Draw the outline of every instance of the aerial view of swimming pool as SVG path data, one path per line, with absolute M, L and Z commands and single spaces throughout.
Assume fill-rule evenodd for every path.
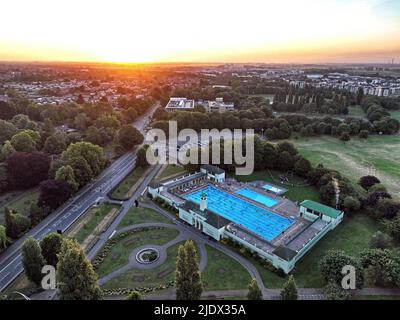
M 271 212 L 246 201 L 238 197 L 211 186 L 206 187 L 184 196 L 185 199 L 190 200 L 196 203 L 200 203 L 200 198 L 203 191 L 207 196 L 207 208 L 238 225 L 240 225 L 258 235 L 265 240 L 270 241 L 280 234 L 295 222 L 294 221 Z
M 279 202 L 278 201 L 264 195 L 258 193 L 246 188 L 244 188 L 237 191 L 236 190 L 236 194 L 238 194 L 258 202 L 268 207 L 271 207 L 277 204 Z

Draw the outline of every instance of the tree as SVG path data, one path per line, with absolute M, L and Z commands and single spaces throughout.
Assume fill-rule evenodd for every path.
M 16 111 L 15 107 L 7 102 L 4 101 L 0 101 L 0 119 L 8 120 L 12 118 L 16 115 Z
M 42 255 L 40 246 L 38 242 L 33 238 L 29 236 L 24 242 L 21 248 L 22 259 L 22 263 L 26 274 L 29 280 L 30 280 L 38 286 L 41 282 L 43 276 L 41 272 L 44 265 L 45 265 L 45 261 Z
M 103 156 L 103 152 L 102 148 L 89 142 L 78 142 L 72 144 L 68 146 L 67 150 L 64 151 L 61 156 L 61 160 L 67 165 L 71 165 L 74 170 L 75 176 L 78 180 L 80 178 L 79 174 L 83 172 L 77 172 L 76 167 L 76 159 L 84 159 L 89 167 L 91 172 L 86 172 L 85 176 L 88 175 L 90 179 L 98 175 L 102 171 L 105 166 L 106 162 Z M 83 169 L 80 164 L 79 169 Z
M 395 218 L 389 221 L 386 221 L 385 225 L 389 233 L 392 237 L 398 241 L 400 241 L 400 214 L 397 214 Z
M 294 145 L 292 143 L 285 141 L 281 142 L 280 141 L 277 145 L 277 151 L 281 153 L 283 152 L 287 152 L 291 155 L 293 156 L 297 155 L 298 152 Z
M 58 291 L 60 300 L 97 300 L 102 298 L 102 292 L 97 283 L 98 277 L 94 270 L 92 265 L 77 241 L 73 239 L 66 239 L 63 242 L 59 256 L 59 260 L 57 264 L 57 281 L 59 284 Z
M 202 286 L 201 277 L 199 269 L 199 261 L 197 252 L 195 247 L 192 241 L 189 240 L 185 242 L 185 244 L 180 246 L 178 250 L 178 254 L 176 268 L 175 281 L 177 289 L 176 290 L 176 294 L 177 300 L 199 300 L 203 289 Z
M 368 175 L 360 178 L 358 184 L 363 188 L 366 190 L 367 190 L 375 184 L 380 183 L 380 181 L 377 177 L 369 175 Z
M 128 294 L 127 299 L 128 300 L 142 300 L 142 295 L 137 291 L 132 291 L 132 292 Z
M 358 88 L 357 95 L 356 99 L 357 105 L 361 105 L 362 102 L 364 97 L 364 92 L 363 88 L 359 87 L 361 88 Z
M 59 132 L 48 137 L 45 142 L 44 146 L 43 151 L 49 154 L 61 154 L 66 148 L 66 143 L 64 135 L 60 134 Z
M 323 289 L 325 297 L 328 300 L 347 300 L 350 298 L 350 294 L 345 290 L 334 282 L 330 282 Z
M 400 203 L 397 202 L 391 199 L 380 199 L 377 204 L 372 213 L 373 216 L 378 219 L 382 218 L 389 219 L 393 219 L 400 211 Z
M 72 192 L 76 192 L 78 189 L 79 185 L 76 181 L 74 172 L 73 168 L 69 165 L 65 165 L 67 166 L 62 166 L 57 170 L 55 175 L 55 179 L 59 181 L 65 181 L 70 187 L 72 191 Z
M 360 205 L 361 205 L 359 200 L 351 196 L 346 196 L 343 204 L 346 211 L 353 212 L 357 211 L 360 209 Z
M 50 165 L 50 160 L 48 156 L 42 153 L 32 153 L 16 152 L 7 159 L 7 168 L 8 180 L 12 187 L 15 188 L 27 189 L 35 186 L 47 178 L 48 173 Z
M 129 125 L 125 125 L 121 127 L 121 128 L 118 132 L 118 143 L 122 146 L 127 150 L 131 150 L 134 146 L 142 143 L 144 139 L 143 135 L 135 128 Z
M 301 157 L 295 162 L 294 168 L 294 172 L 298 175 L 304 177 L 311 171 L 312 167 L 310 161 Z
M 280 296 L 282 300 L 297 300 L 298 298 L 297 289 L 295 281 L 293 275 L 290 275 L 288 280 L 284 285 L 280 293 Z
M 372 235 L 369 244 L 369 246 L 372 250 L 373 248 L 378 249 L 383 249 L 390 248 L 391 246 L 391 241 L 390 237 L 386 234 L 385 234 L 380 231 L 378 231 Z
M 0 119 L 0 144 L 2 144 L 7 140 L 8 140 L 14 135 L 17 133 L 18 129 L 10 122 L 3 120 Z
M 362 139 L 367 139 L 369 135 L 369 131 L 367 130 L 361 130 L 359 133 L 359 138 Z
M 51 265 L 56 266 L 58 262 L 58 256 L 57 256 L 61 251 L 62 244 L 63 242 L 63 237 L 59 234 L 54 232 L 47 235 L 41 240 L 40 245 L 42 254 L 47 264 Z
M 147 160 L 146 153 L 149 147 L 150 146 L 146 144 L 139 148 L 139 149 L 137 153 L 137 157 L 136 164 L 141 167 L 146 167 L 149 165 Z
M 320 191 L 320 197 L 323 202 L 331 206 L 335 206 L 335 202 L 336 202 L 335 198 L 336 194 L 336 190 L 334 185 L 332 181 L 331 181 L 326 184 L 322 186 L 321 187 L 319 191 Z
M 96 145 L 103 145 L 103 139 L 102 135 L 100 131 L 97 127 L 93 126 L 90 126 L 87 130 L 85 140 L 92 143 Z
M 14 149 L 19 152 L 32 152 L 36 150 L 36 144 L 33 138 L 26 132 L 22 131 L 14 135 L 11 139 L 11 143 Z
M 38 201 L 38 205 L 43 208 L 43 207 L 47 207 L 51 209 L 55 209 L 65 202 L 71 195 L 72 191 L 68 183 L 64 181 L 50 179 L 43 181 L 40 185 L 40 193 Z
M 6 250 L 7 244 L 8 246 L 8 241 L 7 237 L 6 230 L 5 226 L 1 225 L 0 226 L 0 252 L 2 252 L 5 248 Z
M 264 161 L 264 165 L 266 169 L 271 169 L 275 168 L 278 156 L 277 151 L 274 145 L 270 143 L 264 143 L 263 157 Z
M 342 270 L 344 266 L 350 265 L 354 267 L 356 272 L 356 287 L 361 288 L 363 284 L 363 269 L 359 259 L 348 255 L 344 251 L 334 250 L 329 250 L 325 256 L 320 260 L 319 267 L 323 279 L 328 283 L 333 282 L 340 285 L 343 278 Z
M 278 153 L 277 163 L 276 164 L 277 168 L 283 171 L 287 171 L 292 169 L 294 164 L 294 159 L 292 155 L 288 152 L 287 151 L 283 151 L 283 152 Z
M 351 139 L 350 135 L 348 134 L 350 133 L 344 132 L 342 133 L 341 134 L 339 139 L 344 142 L 350 141 Z
M 72 158 L 67 164 L 73 168 L 74 176 L 76 177 L 76 181 L 78 185 L 78 187 L 82 187 L 83 186 L 91 180 L 94 176 L 93 172 L 90 166 L 86 160 L 82 157 L 75 157 L 77 158 Z
M 363 267 L 368 269 L 368 285 L 377 286 L 391 286 L 400 287 L 400 255 L 398 250 L 378 249 L 369 249 L 363 251 L 360 255 Z
M 8 185 L 8 176 L 6 163 L 0 163 L 0 193 L 1 193 L 7 189 Z
M 263 297 L 262 292 L 257 283 L 257 280 L 253 278 L 248 286 L 249 292 L 248 290 L 247 298 L 250 300 L 262 300 Z
M 39 207 L 37 204 L 38 203 L 32 203 L 30 207 L 29 216 L 30 222 L 31 220 L 31 225 L 35 225 L 39 223 L 41 221 L 50 213 L 50 209 L 46 207 L 46 208 Z
M 7 236 L 13 239 L 17 239 L 18 238 L 29 229 L 31 225 L 30 220 L 26 217 L 21 215 L 16 212 L 14 212 L 7 208 L 4 209 L 5 215 L 5 222 L 6 232 Z
M 3 146 L 2 146 L 0 155 L 1 161 L 6 161 L 12 154 L 16 152 L 16 151 L 9 140 L 8 140 L 6 141 L 5 142 Z

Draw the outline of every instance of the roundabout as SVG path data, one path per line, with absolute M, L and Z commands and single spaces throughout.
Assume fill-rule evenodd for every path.
M 136 255 L 135 257 L 137 262 L 144 264 L 150 264 L 156 262 L 159 258 L 159 252 L 157 249 L 148 247 L 150 248 L 145 248 L 136 253 Z

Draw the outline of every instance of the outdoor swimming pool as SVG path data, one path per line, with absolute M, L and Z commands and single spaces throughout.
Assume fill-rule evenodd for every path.
M 244 188 L 237 191 L 236 190 L 236 194 L 238 194 L 263 204 L 268 207 L 271 207 L 277 204 L 279 202 L 266 196 L 253 191 L 249 189 Z
M 190 200 L 196 203 L 200 203 L 200 198 L 203 191 L 207 196 L 207 208 L 238 225 L 240 225 L 258 235 L 265 240 L 270 241 L 289 227 L 294 221 L 271 212 L 246 201 L 238 197 L 220 190 L 212 186 L 207 186 L 207 187 L 186 195 L 184 197 L 185 199 Z

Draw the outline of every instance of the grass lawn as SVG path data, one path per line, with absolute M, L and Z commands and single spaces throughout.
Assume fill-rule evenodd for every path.
M 392 115 L 390 116 L 400 121 L 400 111 L 393 111 L 389 113 Z
M 5 205 L 0 207 L 0 224 L 4 224 L 4 211 L 5 207 L 15 210 L 20 214 L 24 215 L 25 216 L 29 216 L 29 213 L 31 205 L 32 204 L 37 202 L 39 196 L 39 192 L 36 188 L 31 190 L 27 191 L 17 197 L 13 201 L 9 202 Z
M 158 178 L 158 180 L 162 180 L 167 177 L 175 175 L 183 174 L 187 172 L 183 167 L 178 165 L 172 164 L 168 164 L 162 172 Z
M 250 275 L 246 269 L 236 261 L 218 250 L 206 245 L 207 254 L 208 258 L 206 267 L 202 275 L 203 282 L 205 291 L 214 290 L 246 289 L 251 280 Z
M 362 106 L 357 105 L 355 106 L 349 106 L 348 108 L 349 112 L 349 116 L 360 117 L 365 117 L 365 114 L 361 107 Z
M 164 228 L 159 229 L 139 231 L 135 233 L 124 238 L 113 246 L 110 252 L 99 266 L 96 271 L 100 277 L 101 277 L 122 266 L 128 263 L 129 256 L 133 249 L 141 246 L 147 244 L 162 245 L 176 238 L 179 233 L 176 229 Z
M 400 191 L 400 166 L 398 165 L 400 162 L 400 135 L 373 135 L 366 139 L 361 139 L 354 137 L 348 142 L 344 143 L 336 138 L 327 136 L 293 139 L 292 141 L 296 146 L 301 154 L 312 162 L 313 166 L 322 163 L 326 167 L 336 169 L 351 180 L 356 183 L 360 177 L 366 175 L 376 175 L 387 188 L 395 197 L 399 195 Z
M 183 244 L 183 242 L 175 245 L 167 249 L 167 258 L 165 262 L 160 266 L 156 268 L 144 270 L 132 269 L 121 275 L 111 280 L 103 285 L 103 289 L 124 288 L 132 288 L 148 286 L 155 286 L 161 284 L 167 283 L 174 280 L 175 276 L 176 259 L 178 252 L 179 246 Z
M 139 207 L 132 207 L 127 213 L 118 226 L 117 229 L 120 229 L 131 225 L 152 222 L 171 223 L 171 220 L 165 217 L 156 211 L 151 209 Z
M 295 201 L 302 201 L 306 199 L 316 201 L 320 201 L 319 193 L 317 189 L 313 186 L 298 187 L 296 186 L 293 187 L 274 182 L 268 172 L 268 171 L 263 170 L 261 171 L 255 171 L 253 174 L 245 176 L 234 176 L 239 181 L 246 182 L 250 182 L 256 180 L 262 180 L 268 182 L 270 182 L 288 189 L 288 192 L 284 195 L 289 199 Z M 275 181 L 279 181 L 279 175 L 282 174 L 278 171 L 272 171 Z M 303 179 L 294 176 L 290 179 L 295 183 L 299 183 L 303 182 Z
M 335 229 L 331 231 L 312 248 L 297 264 L 293 273 L 298 287 L 307 288 L 318 288 L 324 285 L 322 278 L 320 276 L 318 265 L 321 258 L 325 255 L 327 251 L 333 249 L 338 250 L 342 250 L 351 255 L 356 256 L 363 250 L 368 248 L 370 238 L 375 232 L 379 230 L 377 223 L 363 213 L 359 213 L 344 221 Z M 286 279 L 281 278 L 253 261 L 259 272 L 267 288 L 281 288 Z
M 82 243 L 95 229 L 108 213 L 113 209 L 119 209 L 120 207 L 116 205 L 106 204 L 104 204 L 99 207 L 90 209 L 90 211 L 85 214 L 90 215 L 89 221 L 88 219 L 85 223 L 84 223 L 80 229 L 74 236 L 75 239 L 80 243 Z
M 147 169 L 148 168 L 137 167 L 132 171 L 130 172 L 120 184 L 116 187 L 112 193 L 112 197 L 116 199 L 123 200 L 130 197 L 133 193 L 135 190 L 132 189 L 135 184 L 143 175 Z

